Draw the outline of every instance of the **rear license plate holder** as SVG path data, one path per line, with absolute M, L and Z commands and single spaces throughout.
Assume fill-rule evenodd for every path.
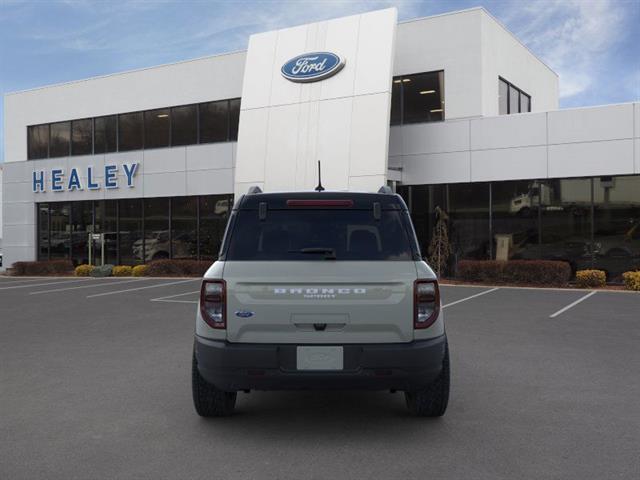
M 344 350 L 342 346 L 297 346 L 296 357 L 297 370 L 312 371 L 330 371 L 343 370 L 344 366 Z

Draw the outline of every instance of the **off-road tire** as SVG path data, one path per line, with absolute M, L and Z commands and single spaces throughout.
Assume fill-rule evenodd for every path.
M 237 392 L 227 392 L 220 390 L 213 385 L 207 382 L 199 373 L 194 351 L 192 362 L 192 390 L 194 406 L 197 413 L 203 417 L 217 417 L 228 416 L 232 414 L 235 407 Z
M 406 405 L 410 412 L 416 416 L 425 417 L 438 417 L 444 415 L 448 404 L 450 381 L 450 369 L 448 344 L 445 344 L 445 353 L 441 372 L 435 380 L 428 386 L 424 389 L 412 392 L 405 392 Z

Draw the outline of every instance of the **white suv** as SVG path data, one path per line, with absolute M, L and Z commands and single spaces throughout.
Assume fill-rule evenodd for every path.
M 233 412 L 238 390 L 359 389 L 404 391 L 408 408 L 418 416 L 442 416 L 446 410 L 449 393 L 449 356 L 437 279 L 427 264 L 422 260 L 409 214 L 402 198 L 383 187 L 377 194 L 329 192 L 263 193 L 255 188 L 237 201 L 230 217 L 218 260 L 208 270 L 202 282 L 200 304 L 197 312 L 192 374 L 193 401 L 200 416 L 223 416 Z

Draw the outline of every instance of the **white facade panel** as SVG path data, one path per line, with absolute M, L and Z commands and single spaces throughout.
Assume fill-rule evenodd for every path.
M 234 165 L 233 159 L 236 142 L 222 142 L 216 143 L 186 146 L 186 169 L 188 172 L 200 170 L 219 169 L 231 169 Z
M 545 145 L 547 133 L 546 113 L 534 114 L 506 115 L 471 120 L 470 124 L 471 150 L 477 150 L 494 149 L 527 146 Z
M 547 178 L 547 165 L 546 146 L 535 146 L 531 147 L 524 147 L 490 150 L 471 151 L 471 181 L 491 181 L 534 178 Z
M 35 234 L 34 225 L 5 224 L 3 232 L 4 233 L 3 242 L 3 251 L 11 247 L 29 247 L 33 248 L 35 245 Z M 33 252 L 27 257 L 31 260 L 34 256 Z
M 186 147 L 175 147 L 173 148 L 166 148 L 141 151 L 141 157 L 144 170 L 142 173 L 146 175 L 161 173 L 184 172 L 186 169 Z M 126 162 L 132 161 L 127 159 Z
M 402 172 L 402 180 L 403 184 L 412 185 L 423 184 L 471 182 L 471 160 L 469 151 L 457 152 L 429 154 L 405 156 L 402 160 L 403 171 Z
M 236 162 L 236 182 L 241 183 L 249 183 L 253 182 L 260 183 L 264 183 L 265 157 L 269 119 L 269 110 L 265 108 L 259 108 L 257 109 L 242 109 L 240 113 L 240 125 L 243 127 L 239 129 L 237 156 L 245 156 L 252 161 L 244 162 Z
M 350 151 L 349 176 L 383 175 L 387 172 L 389 117 L 390 94 L 387 92 L 375 94 L 358 96 L 353 98 L 353 105 L 351 122 L 350 145 Z
M 633 139 L 596 142 L 590 142 L 555 145 L 549 145 L 549 177 L 589 176 L 596 175 L 621 175 L 634 173 L 633 148 Z
M 310 24 L 251 37 L 243 86 L 236 171 L 236 194 L 243 193 L 249 183 L 263 185 L 266 190 L 290 189 L 297 190 L 313 188 L 317 182 L 316 161 L 322 161 L 323 181 L 330 189 L 348 189 L 351 176 L 371 178 L 386 174 L 391 84 L 397 13 L 396 9 L 387 9 L 346 18 Z M 346 59 L 345 68 L 322 82 L 295 83 L 281 76 L 280 69 L 287 61 L 302 54 L 328 50 Z M 367 134 L 370 142 L 354 137 Z M 249 65 L 255 61 L 260 63 L 260 68 Z M 347 58 L 348 51 L 353 53 L 354 58 Z M 269 96 L 265 84 L 270 84 Z M 377 190 L 378 184 L 368 186 Z
M 317 128 L 317 141 L 315 145 L 315 155 L 307 156 L 304 163 L 306 173 L 305 184 L 300 187 L 304 189 L 314 188 L 317 184 L 317 160 L 322 161 L 322 178 L 324 187 L 334 190 L 345 190 L 349 188 L 349 151 L 351 135 L 351 113 L 353 109 L 353 97 L 323 101 L 319 103 L 318 120 L 311 122 L 313 128 Z M 314 145 L 312 138 L 309 147 Z
M 640 138 L 640 103 L 634 103 L 634 137 L 639 138 Z
M 635 140 L 634 138 L 634 172 L 636 173 L 640 173 L 640 139 L 636 138 Z
M 458 151 L 469 150 L 469 125 L 468 121 L 453 121 L 451 122 L 435 122 L 428 125 L 433 128 L 424 129 L 425 124 L 418 124 L 408 125 L 401 127 L 393 127 L 392 130 L 398 130 L 402 139 L 402 144 L 401 151 L 403 155 L 408 155 L 438 153 L 454 152 Z
M 7 204 L 10 207 L 6 209 L 3 216 L 3 220 L 6 225 L 31 225 L 35 224 L 35 211 L 33 202 L 19 202 L 15 201 Z
M 233 190 L 233 169 L 216 169 L 214 170 L 207 170 L 187 171 L 186 188 L 190 195 L 210 195 L 214 192 L 224 192 L 231 193 Z
M 373 12 L 359 16 L 359 23 L 357 43 L 356 71 L 353 95 L 365 95 L 383 92 L 390 92 L 390 81 L 393 74 L 393 61 L 395 50 L 395 43 L 397 19 L 397 11 L 393 9 L 386 9 Z
M 549 112 L 549 143 L 554 144 L 578 142 L 586 142 L 602 140 L 611 140 L 633 138 L 633 104 L 621 104 L 598 107 L 571 109 Z
M 179 196 L 183 196 L 187 195 L 186 186 L 186 171 L 179 172 L 157 173 L 144 175 L 144 183 L 143 185 L 145 197 L 156 197 Z

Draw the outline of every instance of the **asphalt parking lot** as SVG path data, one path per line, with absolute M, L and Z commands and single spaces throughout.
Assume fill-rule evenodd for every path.
M 602 291 L 589 296 L 589 291 L 442 286 L 443 302 L 452 358 L 452 389 L 448 412 L 442 419 L 417 419 L 407 415 L 402 394 L 359 392 L 255 392 L 239 395 L 236 415 L 230 418 L 205 420 L 195 415 L 191 401 L 190 374 L 193 327 L 199 279 L 25 279 L 0 276 L 0 479 L 93 479 L 308 478 L 587 479 L 640 478 L 640 294 Z

